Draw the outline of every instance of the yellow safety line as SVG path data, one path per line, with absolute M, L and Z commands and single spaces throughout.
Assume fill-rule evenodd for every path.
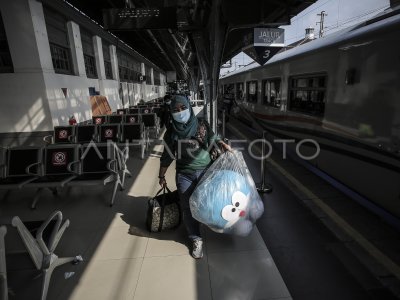
M 390 272 L 400 280 L 400 267 L 388 257 L 377 248 L 332 209 L 327 205 L 311 191 L 289 173 L 276 162 L 271 158 L 267 160 L 284 176 L 293 184 L 309 197 L 311 201 L 312 201 L 341 228 L 350 236 L 367 252 L 372 256 Z M 227 126 L 230 130 L 234 132 L 242 138 L 247 139 L 245 135 L 241 133 L 238 129 L 229 124 Z M 261 153 L 260 148 L 256 146 L 257 151 Z

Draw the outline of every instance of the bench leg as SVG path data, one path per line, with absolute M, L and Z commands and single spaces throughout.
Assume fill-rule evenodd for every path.
M 8 300 L 8 289 L 6 269 L 5 247 L 4 238 L 6 234 L 7 230 L 5 226 L 1 226 L 0 229 L 0 299 Z
M 43 276 L 42 289 L 41 300 L 46 300 L 47 295 L 50 281 L 53 272 L 55 268 L 61 265 L 71 262 L 75 261 L 75 257 L 59 258 L 55 255 L 53 254 L 55 258 L 55 262 L 54 260 L 50 265 L 48 269 L 43 270 Z
M 110 207 L 112 207 L 114 203 L 117 190 L 119 182 L 117 181 L 116 180 L 113 188 L 113 191 L 110 203 Z
M 25 225 L 18 216 L 14 216 L 12 220 L 12 226 L 17 228 L 19 234 L 36 268 L 36 269 L 40 270 L 42 266 L 43 260 L 43 253 L 40 248 L 36 240 L 32 235 L 30 231 L 27 229 Z
M 132 177 L 132 175 L 128 169 L 127 169 L 125 165 L 125 169 L 123 169 L 122 173 L 122 177 L 121 190 L 123 190 L 124 189 L 125 181 L 126 174 L 128 174 L 129 177 Z
M 8 300 L 8 290 L 7 279 L 6 274 L 0 274 L 0 299 Z
M 42 271 L 43 277 L 41 297 L 40 300 L 45 300 L 47 296 L 51 276 L 55 268 L 61 265 L 71 262 L 77 263 L 83 260 L 81 256 L 60 258 L 56 255 L 53 252 L 57 245 L 62 235 L 69 224 L 69 220 L 66 220 L 60 228 L 59 226 L 62 220 L 62 215 L 60 211 L 56 211 L 41 225 L 36 233 L 37 238 L 34 238 L 31 233 L 17 215 L 12 220 L 12 225 L 17 228 L 19 234 L 36 268 L 37 269 Z M 56 216 L 57 218 L 56 223 L 52 230 L 48 244 L 45 244 L 42 238 L 42 233 L 49 224 Z M 0 234 L 1 232 L 1 226 L 0 228 Z
M 36 209 L 36 205 L 39 200 L 40 196 L 42 192 L 43 188 L 38 188 L 37 192 L 36 192 L 33 200 L 31 204 L 31 209 Z
M 110 207 L 112 207 L 114 203 L 116 194 L 116 193 L 119 185 L 123 190 L 123 187 L 120 179 L 118 175 L 116 175 L 117 177 L 114 183 L 113 191 L 110 203 Z

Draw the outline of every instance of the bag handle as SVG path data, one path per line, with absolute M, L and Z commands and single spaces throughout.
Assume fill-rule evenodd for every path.
M 155 197 L 157 196 L 162 192 L 160 191 L 164 191 L 164 194 L 166 189 L 168 192 L 169 193 L 171 193 L 170 189 L 165 185 L 165 186 L 160 189 L 156 194 Z
M 162 202 L 160 204 L 162 208 L 164 207 L 165 203 L 166 194 L 172 193 L 170 189 L 166 186 L 165 186 L 161 188 L 156 194 L 153 198 L 157 197 L 162 191 L 163 193 L 162 198 Z

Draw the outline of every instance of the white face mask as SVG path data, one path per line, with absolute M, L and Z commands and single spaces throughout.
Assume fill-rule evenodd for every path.
M 171 101 L 166 101 L 165 103 L 168 105 L 172 104 L 171 103 Z
M 189 120 L 190 116 L 190 111 L 189 109 L 185 109 L 185 110 L 178 112 L 172 113 L 174 120 L 180 123 L 184 123 L 184 124 Z

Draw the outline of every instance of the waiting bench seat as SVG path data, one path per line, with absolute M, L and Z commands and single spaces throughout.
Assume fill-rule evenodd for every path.
M 114 183 L 112 195 L 110 201 L 110 207 L 114 204 L 116 193 L 118 186 L 123 190 L 123 185 L 118 170 L 119 164 L 117 151 L 118 149 L 115 144 L 111 143 L 97 143 L 99 144 L 92 143 L 81 146 L 81 150 L 79 166 L 80 171 L 78 176 L 66 184 L 70 186 L 105 185 L 109 183 Z
M 1 165 L 0 188 L 8 190 L 15 189 L 20 189 L 28 183 L 33 181 L 40 176 L 39 168 L 42 158 L 42 147 L 16 147 L 14 148 L 2 148 L 1 154 Z
M 72 257 L 66 257 L 60 258 L 54 252 L 61 239 L 62 236 L 70 223 L 68 219 L 63 222 L 63 217 L 61 211 L 55 211 L 44 221 L 23 222 L 17 215 L 13 217 L 10 225 L 16 229 L 25 247 L 25 253 L 30 254 L 22 256 L 27 259 L 21 259 L 21 252 L 4 254 L 5 250 L 4 236 L 7 231 L 5 226 L 0 226 L 0 290 L 2 299 L 8 300 L 8 287 L 12 282 L 7 280 L 7 272 L 11 273 L 33 268 L 42 272 L 42 282 L 41 295 L 29 295 L 30 299 L 37 299 L 46 300 L 51 277 L 54 269 L 61 265 L 72 262 L 77 263 L 83 260 L 80 255 Z M 24 288 L 12 289 L 16 295 L 24 293 Z M 16 282 L 19 287 L 24 287 L 24 282 Z M 17 255 L 18 259 L 12 259 L 13 255 Z M 24 280 L 18 276 L 17 281 Z M 25 267 L 21 265 L 26 261 Z M 16 265 L 13 264 L 8 262 L 16 262 Z
M 38 189 L 31 206 L 31 208 L 35 208 L 41 192 L 44 188 L 52 189 L 53 193 L 56 193 L 56 188 L 62 188 L 70 181 L 79 175 L 78 165 L 79 159 L 79 153 L 80 145 L 76 144 L 52 144 L 54 145 L 49 145 L 43 149 L 43 159 L 40 168 L 40 177 L 38 177 L 32 181 L 24 185 L 24 187 L 30 187 Z
M 46 189 L 52 190 L 53 194 L 58 194 L 58 188 L 77 186 L 104 185 L 110 183 L 114 184 L 110 202 L 110 207 L 114 204 L 116 193 L 119 186 L 122 191 L 126 173 L 131 176 L 126 164 L 129 154 L 129 147 L 121 145 L 122 151 L 117 144 L 111 142 L 105 143 L 96 143 L 92 142 L 87 144 L 52 144 L 45 147 L 15 148 L 7 149 L 1 153 L 3 165 L 1 169 L 0 184 L 0 189 L 6 189 L 9 193 L 10 189 L 34 188 L 38 189 L 31 204 L 31 208 L 35 209 L 41 194 Z

